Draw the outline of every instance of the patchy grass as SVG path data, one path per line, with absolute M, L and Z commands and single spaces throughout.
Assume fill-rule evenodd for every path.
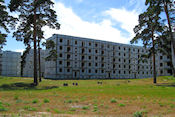
M 32 84 L 33 80 L 32 78 L 0 77 L 0 116 L 6 114 L 13 114 L 20 113 L 25 116 L 25 114 L 38 114 L 37 112 L 49 113 L 54 115 L 55 114 L 59 114 L 63 115 L 72 114 L 79 116 L 94 116 L 98 115 L 115 117 L 115 115 L 122 116 L 140 116 L 139 114 L 141 111 L 143 115 L 150 116 L 166 116 L 173 117 L 175 114 L 175 92 L 175 78 L 170 76 L 158 77 L 158 84 L 152 84 L 153 80 L 149 78 L 147 79 L 135 79 L 125 80 L 99 80 L 104 83 L 102 85 L 98 85 L 96 80 L 47 80 L 43 79 L 39 86 L 35 87 Z M 72 83 L 77 82 L 79 86 L 73 86 Z M 66 87 L 63 86 L 64 82 L 70 84 Z

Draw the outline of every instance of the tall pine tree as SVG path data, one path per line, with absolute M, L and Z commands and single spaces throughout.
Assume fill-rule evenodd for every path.
M 167 33 L 168 32 L 165 39 L 169 40 L 170 37 L 171 53 L 171 59 L 172 69 L 174 77 L 175 77 L 175 38 L 173 34 L 173 26 L 175 26 L 175 16 L 174 18 L 175 12 L 175 0 L 173 3 L 173 0 L 146 0 L 145 4 L 149 6 L 156 5 L 158 7 L 159 7 L 160 12 L 165 13 L 166 17 L 166 21 L 167 21 L 165 25 L 168 24 L 168 29 Z M 166 42 L 168 41 L 163 41 Z M 156 12 L 155 10 L 154 12 Z
M 33 43 L 34 53 L 34 84 L 37 85 L 38 85 L 37 72 L 37 40 L 40 40 L 44 38 L 43 36 L 44 32 L 42 29 L 45 26 L 47 26 L 53 29 L 58 29 L 60 28 L 60 24 L 57 21 L 57 17 L 56 12 L 50 7 L 52 7 L 54 3 L 50 0 L 11 0 L 9 5 L 10 11 L 14 12 L 15 11 L 19 13 L 19 25 L 16 32 L 14 32 L 14 36 L 17 40 L 22 41 L 23 41 L 26 46 L 28 45 L 32 45 L 30 44 Z
M 15 25 L 15 21 L 18 19 L 16 19 L 11 16 L 8 15 L 10 14 L 8 14 L 6 6 L 4 4 L 4 0 L 0 0 L 0 15 L 1 13 L 0 18 L 0 48 L 4 47 L 2 46 L 5 45 L 7 34 L 6 34 L 1 31 L 5 30 L 4 31 L 5 33 L 5 31 L 9 33 L 9 31 L 8 26 L 12 27 L 13 29 Z
M 156 35 L 160 33 L 162 29 L 161 26 L 161 24 L 159 22 L 160 18 L 159 16 L 160 12 L 159 7 L 156 7 L 156 5 L 153 5 L 149 6 L 145 12 L 139 15 L 139 23 L 136 27 L 135 25 L 134 31 L 136 35 L 135 36 L 131 41 L 131 43 L 137 43 L 139 40 L 143 42 L 144 47 L 149 51 L 149 55 L 153 54 L 152 55 L 153 63 L 153 70 L 154 78 L 153 83 L 155 83 L 157 82 L 156 77 L 156 63 L 155 58 L 156 50 L 155 46 L 156 47 L 155 43 L 156 41 Z M 157 12 L 154 12 L 155 11 Z

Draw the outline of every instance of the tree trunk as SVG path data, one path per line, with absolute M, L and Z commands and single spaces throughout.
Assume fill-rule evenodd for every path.
M 155 47 L 154 38 L 154 34 L 152 30 L 152 44 L 153 48 L 152 46 L 153 50 L 153 72 L 154 78 L 153 83 L 157 83 L 156 74 L 156 69 L 155 56 L 155 49 L 154 45 Z
M 34 85 L 38 86 L 36 85 L 38 85 L 37 72 L 37 54 L 36 41 L 36 9 L 35 7 L 34 14 L 34 21 L 33 34 L 34 48 Z M 36 0 L 33 1 L 35 2 Z
M 169 15 L 167 3 L 166 4 L 164 0 L 164 8 L 168 23 L 169 30 L 171 41 L 171 56 L 172 60 L 171 58 L 172 61 L 171 61 L 173 65 L 173 67 L 172 71 L 174 78 L 175 76 L 175 42 L 173 37 L 172 26 L 171 28 L 171 23 Z
M 39 74 L 39 82 L 43 81 L 41 79 L 41 70 L 40 57 L 40 48 L 41 50 L 40 45 L 40 40 L 38 40 L 38 62 Z

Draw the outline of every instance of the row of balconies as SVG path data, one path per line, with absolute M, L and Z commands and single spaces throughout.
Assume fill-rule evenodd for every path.
M 85 39 L 74 37 L 61 36 L 61 38 L 60 36 L 57 42 L 58 45 L 67 45 L 77 47 L 84 47 L 97 48 L 101 48 L 99 49 L 103 48 L 111 50 L 120 50 L 138 52 L 143 52 L 143 54 L 145 50 L 141 47 L 132 46 L 123 44 L 108 42 L 101 41 L 97 40 Z
M 143 54 L 143 52 L 139 53 L 136 53 L 128 51 L 114 50 L 110 50 L 98 48 L 88 48 L 82 47 L 68 46 L 57 46 L 57 48 L 56 48 L 58 52 L 63 52 L 78 53 L 91 54 L 95 54 L 93 53 L 98 54 L 105 54 L 110 53 L 112 56 L 113 54 L 116 55 L 114 54 L 118 55 L 118 53 L 126 53 L 130 54 L 128 53 L 133 54 Z

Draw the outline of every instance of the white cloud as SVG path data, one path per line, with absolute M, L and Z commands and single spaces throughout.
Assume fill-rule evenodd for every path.
M 25 49 L 16 49 L 15 52 L 19 52 L 23 53 Z
M 121 28 L 129 32 L 130 33 L 130 37 L 133 37 L 134 34 L 133 29 L 135 26 L 136 25 L 138 24 L 138 18 L 139 12 L 138 14 L 135 10 L 131 11 L 128 11 L 124 8 L 120 9 L 116 9 L 112 8 L 111 9 L 106 11 L 107 16 L 108 15 L 117 22 L 121 23 Z
M 61 29 L 59 30 L 54 30 L 50 29 L 47 27 L 44 28 L 45 32 L 45 37 L 47 38 L 52 36 L 53 33 L 59 34 L 57 33 L 62 34 L 76 36 L 91 38 L 109 41 L 123 43 L 128 43 L 131 39 L 133 28 L 137 23 L 137 16 L 138 16 L 134 11 L 130 12 L 125 10 L 126 9 L 111 9 L 107 11 L 104 11 L 106 14 L 110 16 L 110 17 L 104 18 L 101 22 L 95 23 L 97 22 L 90 22 L 82 20 L 80 17 L 73 12 L 72 8 L 68 8 L 64 6 L 65 5 L 59 2 L 55 2 L 55 6 L 54 8 L 56 11 L 58 16 L 59 22 L 61 25 Z M 121 27 L 130 33 L 129 38 L 123 36 L 121 31 L 113 26 L 113 22 L 111 21 L 111 17 L 117 22 L 119 22 L 122 24 Z

